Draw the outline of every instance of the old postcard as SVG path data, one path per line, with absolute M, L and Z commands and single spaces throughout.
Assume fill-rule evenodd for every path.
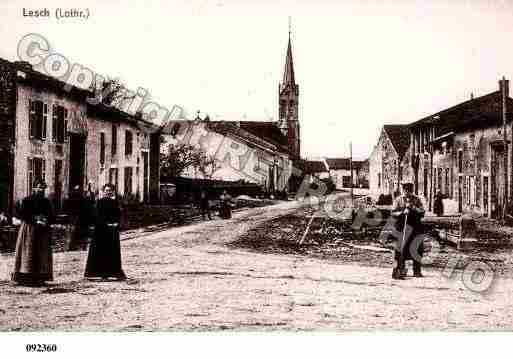
M 167 0 L 140 2 L 118 1 L 5 1 L 0 4 L 0 331 L 16 355 L 44 352 L 64 356 L 107 351 L 82 344 L 85 337 L 109 347 L 109 336 L 123 335 L 111 353 L 134 355 L 133 343 L 161 348 L 172 340 L 181 341 L 183 354 L 200 349 L 195 357 L 211 355 L 207 342 L 221 350 L 241 339 L 236 356 L 323 356 L 333 352 L 326 341 L 344 341 L 347 356 L 370 350 L 381 356 L 387 333 L 406 335 L 412 348 L 426 346 L 427 337 L 414 337 L 417 332 L 492 332 L 513 330 L 513 308 L 509 299 L 513 286 L 513 100 L 509 92 L 513 69 L 513 1 L 345 1 Z M 393 336 L 387 352 L 392 356 L 404 342 Z M 303 334 L 314 331 L 320 334 L 309 346 Z M 262 339 L 254 333 L 268 334 L 253 352 L 246 350 Z M 205 334 L 231 333 L 214 340 Z M 288 342 L 294 351 L 286 351 L 279 341 Z M 267 355 L 263 349 L 281 347 Z M 160 355 L 148 350 L 137 355 Z M 461 343 L 472 354 L 481 353 Z M 292 342 L 287 334 L 300 333 Z

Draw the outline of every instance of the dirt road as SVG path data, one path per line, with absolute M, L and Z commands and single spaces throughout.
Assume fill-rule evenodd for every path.
M 125 270 L 130 279 L 125 282 L 94 282 L 82 280 L 87 252 L 58 253 L 55 257 L 55 282 L 47 288 L 30 288 L 13 286 L 7 279 L 13 260 L 12 255 L 1 257 L 0 276 L 0 329 L 5 331 L 34 330 L 115 330 L 376 330 L 387 329 L 435 330 L 511 330 L 513 326 L 513 305 L 509 299 L 513 286 L 513 280 L 499 278 L 485 295 L 469 291 L 458 278 L 462 272 L 457 272 L 454 279 L 447 279 L 437 270 L 426 270 L 426 278 L 392 281 L 389 268 L 344 264 L 299 255 L 258 253 L 227 245 L 257 225 L 295 210 L 297 203 L 289 202 L 275 206 L 253 209 L 238 213 L 230 220 L 215 220 L 143 236 L 121 242 Z

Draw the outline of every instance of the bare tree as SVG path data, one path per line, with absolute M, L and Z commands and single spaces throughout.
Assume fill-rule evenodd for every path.
M 161 153 L 160 161 L 161 175 L 165 177 L 174 178 L 181 175 L 189 168 L 197 169 L 205 178 L 211 178 L 214 172 L 219 168 L 219 164 L 215 157 L 207 155 L 204 150 L 201 149 L 188 144 L 173 144 L 168 147 L 167 153 Z
M 112 106 L 117 108 L 121 108 L 124 102 L 135 98 L 136 94 L 128 89 L 126 87 L 119 79 L 115 78 L 108 78 L 101 81 L 97 81 L 94 85 L 94 89 L 96 98 L 99 102 L 107 106 Z
M 221 162 L 213 155 L 206 155 L 205 153 L 204 157 L 197 168 L 204 178 L 208 179 L 212 179 L 213 176 L 215 172 L 221 168 Z

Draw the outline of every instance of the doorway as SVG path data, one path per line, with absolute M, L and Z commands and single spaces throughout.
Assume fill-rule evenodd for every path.
M 504 182 L 504 147 L 502 143 L 492 144 L 491 147 L 490 181 L 490 197 L 491 217 L 497 219 L 501 217 L 504 198 L 504 191 L 505 187 Z
M 82 188 L 84 183 L 84 179 L 85 155 L 85 147 L 86 137 L 81 134 L 69 133 L 70 149 L 70 154 L 69 161 L 70 159 L 69 172 L 69 189 L 70 193 L 74 186 L 78 185 Z
M 463 179 L 462 175 L 459 175 L 458 178 L 458 212 L 461 213 L 463 212 L 463 208 L 462 203 L 463 203 L 462 192 L 462 179 Z

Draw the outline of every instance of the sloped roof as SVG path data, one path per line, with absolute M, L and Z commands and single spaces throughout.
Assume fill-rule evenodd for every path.
M 353 168 L 363 169 L 366 168 L 368 169 L 369 164 L 369 160 L 367 159 L 365 160 L 359 160 L 353 161 Z
M 210 130 L 224 136 L 229 135 L 235 136 L 240 139 L 260 147 L 279 152 L 289 154 L 287 147 L 274 141 L 272 136 L 276 136 L 273 129 L 269 127 L 270 122 L 264 123 L 264 126 L 252 126 L 251 123 L 241 123 L 233 121 L 203 121 L 199 122 L 190 120 L 176 120 L 168 122 L 162 131 L 163 134 L 176 136 L 175 135 L 179 132 L 187 128 L 188 125 L 196 123 L 202 123 Z
M 235 135 L 239 137 L 262 147 L 268 148 L 274 150 L 282 150 L 276 144 L 263 138 L 263 137 L 249 131 L 241 126 L 238 125 L 237 122 L 221 121 L 206 121 L 207 128 L 211 130 L 224 135 L 229 133 Z
M 238 123 L 241 128 L 258 137 L 264 140 L 272 143 L 280 147 L 288 152 L 288 141 L 287 137 L 283 134 L 279 128 L 274 122 L 266 121 L 240 121 Z
M 399 157 L 402 158 L 408 149 L 410 144 L 410 140 L 409 127 L 408 125 L 384 125 L 383 129 L 392 143 Z
M 313 160 L 314 161 L 306 160 L 299 160 L 294 163 L 294 166 L 301 170 L 305 174 L 310 174 L 317 173 L 328 172 L 328 170 L 324 162 L 323 161 Z
M 429 124 L 436 124 L 437 131 L 436 136 L 439 136 L 445 133 L 463 128 L 488 126 L 493 124 L 502 123 L 502 96 L 499 90 L 491 93 L 466 101 L 423 118 L 410 124 L 410 127 L 413 128 Z M 513 99 L 508 97 L 507 104 L 510 110 L 507 116 L 508 121 L 511 121 L 513 113 L 511 110 L 513 107 Z
M 36 84 L 46 89 L 49 89 L 58 93 L 77 97 L 82 101 L 95 97 L 95 93 L 91 90 L 78 87 L 72 85 L 59 79 L 33 69 L 30 64 L 20 61 L 11 62 L 7 60 L 0 58 L 2 62 L 9 63 L 12 68 L 18 71 L 17 76 L 17 81 L 21 83 L 26 83 L 31 85 Z M 157 130 L 158 126 L 152 122 L 143 119 L 133 114 L 128 113 L 113 106 L 107 106 L 103 103 L 93 104 L 86 100 L 87 111 L 95 114 L 104 115 L 104 118 L 113 122 L 121 120 L 138 125 L 144 125 L 145 129 Z
M 327 158 L 326 161 L 330 170 L 344 169 L 349 170 L 350 168 L 351 162 L 349 158 Z

